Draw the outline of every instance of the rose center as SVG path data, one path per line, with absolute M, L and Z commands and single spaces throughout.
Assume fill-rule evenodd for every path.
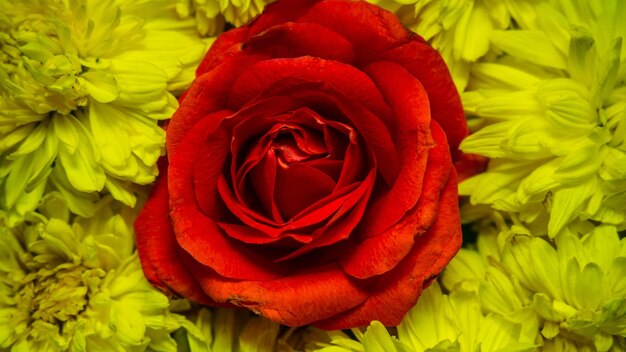
M 308 141 L 301 136 L 296 137 L 291 131 L 283 130 L 273 140 L 272 147 L 271 147 L 275 154 L 278 162 L 282 167 L 287 167 L 293 163 L 309 161 L 322 158 L 326 158 L 330 155 L 317 136 L 309 136 Z
M 331 193 L 335 187 L 341 164 L 340 160 L 331 160 L 331 152 L 325 142 L 323 133 L 303 126 L 287 124 L 282 124 L 273 127 L 263 138 L 262 144 L 268 143 L 263 156 L 258 164 L 250 170 L 248 181 L 260 202 L 261 212 L 281 223 L 290 219 L 313 204 Z

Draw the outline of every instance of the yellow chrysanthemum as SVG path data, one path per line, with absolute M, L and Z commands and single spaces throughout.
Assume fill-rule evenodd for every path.
M 600 351 L 619 350 L 626 342 L 626 239 L 621 241 L 614 226 L 598 226 L 583 236 L 573 233 L 565 233 L 558 236 L 554 245 L 540 237 L 531 235 L 528 230 L 519 225 L 514 225 L 509 228 L 504 225 L 499 235 L 494 231 L 480 233 L 477 252 L 465 248 L 449 265 L 442 280 L 449 290 L 472 290 L 477 292 L 482 310 L 524 325 L 526 329 L 541 333 L 545 351 L 568 351 L 579 350 Z
M 51 174 L 56 188 L 69 189 L 68 197 L 77 192 L 89 193 L 106 190 L 115 198 L 129 205 L 135 203 L 134 184 L 147 184 L 153 181 L 157 173 L 155 162 L 162 152 L 164 132 L 157 124 L 158 120 L 169 118 L 177 106 L 176 98 L 169 92 L 183 90 L 193 78 L 193 70 L 206 50 L 206 45 L 196 34 L 193 21 L 179 21 L 169 0 L 140 1 L 124 0 L 21 0 L 0 2 L 0 208 L 9 211 L 9 222 L 14 223 L 28 211 L 34 209 L 45 190 Z M 71 208 L 86 216 L 84 208 Z M 68 200 L 72 204 L 80 201 Z
M 168 334 L 178 327 L 181 318 L 168 313 L 169 302 L 166 296 L 154 289 L 144 277 L 137 255 L 133 253 L 132 216 L 129 209 L 111 208 L 109 198 L 99 204 L 101 209 L 90 219 L 78 218 L 71 220 L 69 210 L 57 194 L 51 193 L 44 200 L 39 213 L 27 213 L 27 222 L 15 228 L 0 226 L 0 349 L 10 351 L 142 351 L 149 347 L 154 350 L 176 351 L 175 341 Z M 0 213 L 0 223 L 4 219 Z
M 387 328 L 378 321 L 372 321 L 370 325 L 365 329 L 354 328 L 350 330 L 356 339 L 352 338 L 342 331 L 323 331 L 315 328 L 311 328 L 304 333 L 306 343 L 305 352 L 409 352 L 414 351 L 405 344 L 398 340 L 395 336 L 391 336 Z
M 253 315 L 247 311 L 232 309 L 211 309 L 202 308 L 189 315 L 189 320 L 183 322 L 183 328 L 175 333 L 181 349 L 193 352 L 229 351 L 236 352 L 289 352 L 296 351 L 291 347 L 297 344 L 292 333 L 295 329 L 284 329 L 278 324 L 262 317 Z
M 508 319 L 496 314 L 483 314 L 479 298 L 475 291 L 460 289 L 453 291 L 449 295 L 443 294 L 436 281 L 425 291 L 415 307 L 410 311 L 398 327 L 398 336 L 400 341 L 410 346 L 410 351 L 532 351 L 536 348 L 537 331 L 527 329 L 528 321 L 521 322 L 517 319 Z
M 196 21 L 197 29 L 200 34 L 204 36 L 215 36 L 222 32 L 226 22 L 237 27 L 241 26 L 262 12 L 265 5 L 274 0 L 176 0 L 176 10 L 179 16 L 184 19 L 193 17 Z
M 531 0 L 385 0 L 367 0 L 398 14 L 403 23 L 431 43 L 442 55 L 448 66 L 457 87 L 460 91 L 464 91 L 469 78 L 471 65 L 486 56 L 490 51 L 490 35 L 494 30 L 507 28 L 511 25 L 508 3 L 526 3 Z
M 547 226 L 549 236 L 554 237 L 573 220 L 589 220 L 626 227 L 626 143 L 626 45 L 621 44 L 626 35 L 626 2 L 618 0 L 596 1 L 553 0 L 518 12 L 516 21 L 525 28 L 521 30 L 498 31 L 492 35 L 493 44 L 507 54 L 493 62 L 476 64 L 473 69 L 473 79 L 463 97 L 465 108 L 469 114 L 479 117 L 482 128 L 464 141 L 462 148 L 465 152 L 480 154 L 491 158 L 487 172 L 468 180 L 460 185 L 460 193 L 470 196 L 472 204 L 488 204 L 499 210 L 517 213 L 524 222 L 532 223 L 550 214 Z

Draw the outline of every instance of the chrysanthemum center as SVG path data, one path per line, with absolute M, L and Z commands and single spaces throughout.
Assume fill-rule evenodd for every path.
M 2 84 L 4 88 L 14 95 L 23 99 L 35 112 L 44 113 L 55 111 L 66 114 L 79 107 L 87 104 L 88 93 L 84 86 L 76 79 L 84 70 L 74 50 L 69 50 L 72 44 L 69 38 L 69 28 L 62 24 L 40 18 L 40 16 L 32 15 L 26 19 L 13 24 L 2 36 L 2 65 L 0 69 L 0 73 L 6 74 L 11 80 Z
M 87 278 L 94 276 L 93 270 L 86 270 L 83 266 L 69 263 L 60 265 L 52 269 L 42 269 L 28 274 L 21 280 L 15 297 L 18 310 L 25 313 L 27 312 L 33 320 L 40 320 L 50 323 L 56 323 L 60 321 L 66 321 L 76 316 L 85 309 L 88 302 L 88 295 Z

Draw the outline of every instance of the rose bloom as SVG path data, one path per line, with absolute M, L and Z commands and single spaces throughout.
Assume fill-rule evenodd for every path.
M 281 0 L 267 7 L 264 13 L 246 26 L 226 32 L 216 40 L 197 71 L 197 78 L 184 96 L 167 129 L 167 161 L 162 163 L 162 175 L 135 224 L 138 248 L 146 276 L 158 288 L 203 304 L 244 307 L 282 324 L 293 326 L 309 324 L 328 329 L 362 326 L 375 319 L 387 325 L 397 325 L 428 284 L 433 281 L 461 246 L 461 238 L 455 165 L 462 157 L 457 147 L 468 131 L 457 91 L 439 54 L 417 35 L 406 30 L 394 15 L 368 3 L 340 0 Z

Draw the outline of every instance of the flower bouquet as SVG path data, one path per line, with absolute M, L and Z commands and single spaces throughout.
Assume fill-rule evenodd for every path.
M 452 351 L 626 351 L 626 145 L 626 2 L 619 0 L 373 0 L 369 2 L 354 0 L 19 0 L 0 4 L 0 351 L 358 351 L 373 352 Z

